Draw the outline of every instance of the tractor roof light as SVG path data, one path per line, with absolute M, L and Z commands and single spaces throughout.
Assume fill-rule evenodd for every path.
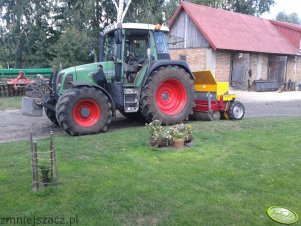
M 162 25 L 158 23 L 155 25 L 155 30 L 157 31 L 161 30 Z

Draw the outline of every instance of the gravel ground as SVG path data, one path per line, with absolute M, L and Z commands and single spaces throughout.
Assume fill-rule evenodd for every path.
M 237 91 L 233 91 L 237 96 L 237 100 L 242 102 L 244 105 L 246 110 L 245 117 L 259 117 L 280 116 L 301 116 L 301 91 L 287 92 L 281 92 L 283 93 L 275 92 L 251 92 Z
M 266 102 L 270 102 L 268 101 L 275 102 L 284 102 L 297 101 L 301 101 L 301 91 L 281 92 L 256 92 L 236 91 L 230 91 L 233 93 L 237 95 L 237 99 L 241 100 L 248 103 L 251 102 L 260 102 L 258 103 Z
M 255 92 L 231 91 L 237 95 L 237 100 L 242 102 L 244 105 L 246 110 L 245 117 L 259 117 L 282 116 L 301 116 L 301 91 L 277 93 L 279 92 Z M 32 130 L 35 137 L 41 137 L 48 136 L 49 131 L 53 130 L 55 134 L 65 134 L 62 130 L 49 121 L 45 114 L 41 117 L 31 117 L 22 115 L 20 110 L 6 110 L 0 112 L 1 125 L 0 130 L 0 143 L 4 143 L 12 141 L 27 139 L 29 130 Z M 124 127 L 142 126 L 144 122 L 135 122 L 127 120 L 118 113 L 117 119 L 112 122 L 109 129 L 114 129 Z

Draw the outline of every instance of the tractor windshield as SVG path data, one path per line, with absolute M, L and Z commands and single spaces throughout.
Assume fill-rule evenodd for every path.
M 154 37 L 156 45 L 157 55 L 158 55 L 158 59 L 170 59 L 168 47 L 168 43 L 167 42 L 165 33 L 156 31 L 158 32 L 154 32 Z

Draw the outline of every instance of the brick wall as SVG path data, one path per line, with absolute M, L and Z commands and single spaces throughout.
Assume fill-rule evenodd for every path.
M 187 62 L 192 71 L 206 70 L 208 65 L 207 58 L 211 58 L 207 54 L 208 48 L 192 48 L 188 49 L 174 49 L 170 50 L 171 59 L 179 60 L 181 54 L 187 57 Z M 215 77 L 217 81 L 221 81 L 230 82 L 231 78 L 231 51 L 222 50 L 214 51 L 215 57 Z M 269 55 L 260 53 L 250 53 L 250 68 L 252 72 L 251 82 L 261 79 L 266 80 L 268 79 Z M 288 57 L 287 72 L 287 80 L 290 78 L 298 83 L 301 83 L 301 57 L 297 57 L 297 65 L 296 72 L 293 76 L 291 73 L 295 63 L 294 61 L 294 57 Z
M 179 60 L 180 59 L 180 55 L 186 56 L 186 59 L 189 66 L 192 71 L 205 70 L 206 68 L 206 55 L 207 51 L 206 48 L 191 48 L 189 49 L 171 49 L 170 52 L 171 59 L 175 60 Z
M 224 82 L 229 82 L 231 77 L 230 75 L 231 67 L 231 52 L 229 51 L 216 51 L 216 64 L 215 77 L 217 81 Z
M 192 71 L 205 70 L 207 69 L 206 63 L 207 57 L 207 48 L 195 48 L 191 49 L 171 49 L 170 52 L 171 59 L 178 60 L 181 54 L 187 56 L 187 62 L 189 66 Z M 215 74 L 217 81 L 224 81 L 229 82 L 230 80 L 231 58 L 231 53 L 228 51 L 216 51 L 215 54 L 216 63 Z

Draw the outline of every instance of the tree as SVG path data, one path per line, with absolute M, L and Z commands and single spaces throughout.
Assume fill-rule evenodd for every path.
M 60 37 L 60 38 L 55 44 L 53 48 L 56 56 L 53 61 L 55 67 L 58 68 L 61 66 L 64 68 L 77 65 L 93 62 L 93 57 L 89 56 L 89 39 L 87 33 L 78 30 L 74 28 L 68 28 Z
M 161 23 L 163 22 L 164 10 L 164 0 L 133 0 L 130 8 L 125 18 L 125 21 L 129 22 L 148 23 L 152 24 Z
M 25 39 L 24 30 L 24 23 L 25 25 L 23 14 L 24 16 L 25 10 L 25 5 L 28 4 L 28 0 L 25 0 L 21 2 L 19 2 L 16 0 L 4 0 L 0 2 L 0 10 L 5 12 L 2 18 L 5 21 L 7 29 L 10 31 L 10 35 L 6 37 L 8 37 L 8 39 L 11 43 L 10 49 L 15 49 L 14 54 L 16 67 L 22 67 L 22 58 L 24 46 L 24 41 L 21 41 Z
M 9 55 L 9 62 L 13 56 L 14 60 L 14 67 L 19 68 L 26 66 L 39 67 L 48 66 L 51 58 L 49 51 L 49 40 L 53 40 L 53 33 L 49 28 L 48 19 L 50 14 L 51 4 L 52 0 L 46 0 L 42 1 L 38 0 L 25 0 L 21 1 L 15 0 L 2 0 L 0 3 L 0 11 L 4 12 L 1 19 L 4 23 L 4 27 L 2 24 L 2 30 L 5 26 L 6 31 L 2 38 L 4 41 L 5 48 Z
M 206 6 L 217 8 L 240 13 L 249 15 L 253 15 L 258 16 L 264 13 L 265 12 L 269 11 L 270 7 L 275 4 L 275 0 L 192 0 L 188 1 L 190 2 Z M 169 20 L 173 14 L 175 10 L 183 0 L 171 0 L 167 2 L 166 3 L 165 7 L 166 15 L 166 19 Z
M 226 2 L 228 3 L 222 3 L 222 8 L 227 10 L 244 14 L 258 16 L 262 15 L 264 13 L 269 11 L 271 6 L 273 6 L 276 0 L 230 0 Z
M 280 21 L 296 24 L 301 24 L 301 18 L 299 18 L 297 13 L 286 14 L 285 12 L 279 12 L 276 17 L 277 22 L 278 21 Z
M 60 0 L 53 9 L 53 19 L 56 28 L 57 26 L 60 32 L 64 32 L 69 29 L 73 29 L 86 34 L 88 41 L 91 45 L 91 49 L 95 50 L 93 55 L 98 56 L 98 41 L 99 33 L 102 29 L 113 21 L 116 14 L 115 9 L 113 2 L 106 0 Z M 56 50 L 52 53 L 56 54 Z M 74 52 L 74 56 L 78 53 Z M 85 59 L 82 60 L 85 61 Z
M 116 9 L 117 13 L 117 17 L 116 19 L 117 23 L 122 22 L 123 22 L 124 18 L 125 17 L 130 5 L 132 1 L 133 0 L 112 0 L 113 3 Z

